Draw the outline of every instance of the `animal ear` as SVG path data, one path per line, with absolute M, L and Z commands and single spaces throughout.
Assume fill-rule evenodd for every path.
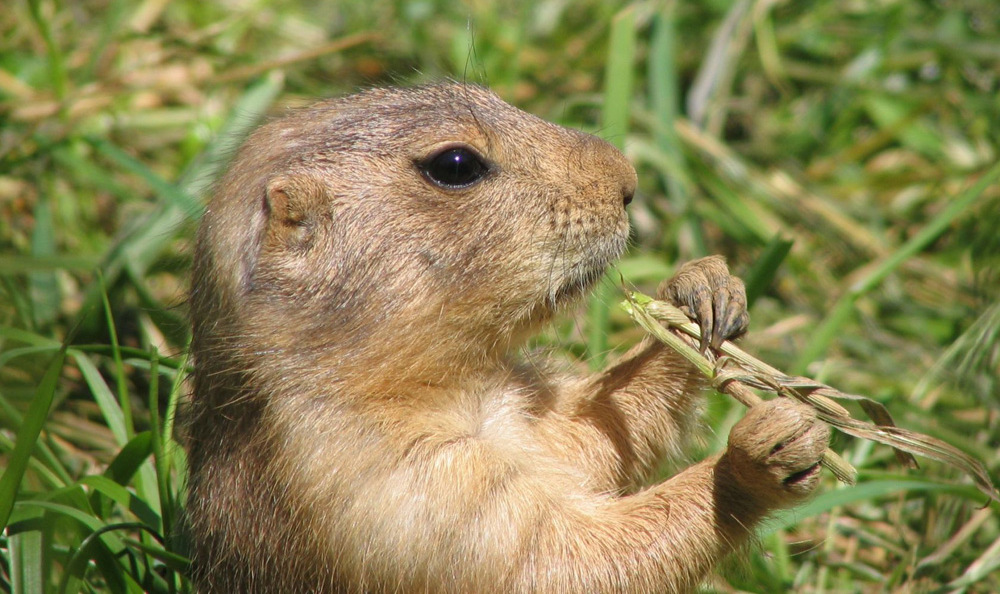
M 306 224 L 309 214 L 309 208 L 314 189 L 297 179 L 284 176 L 280 176 L 270 180 L 267 185 L 266 192 L 266 207 L 269 227 L 299 227 Z
M 266 188 L 265 203 L 266 214 L 265 235 L 268 243 L 300 248 L 308 246 L 316 230 L 315 223 L 323 206 L 324 188 L 317 180 L 304 176 L 289 176 L 283 175 L 269 180 Z

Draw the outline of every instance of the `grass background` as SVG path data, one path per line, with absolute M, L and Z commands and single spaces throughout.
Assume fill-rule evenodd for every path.
M 743 348 L 772 364 L 884 402 L 900 424 L 947 440 L 984 461 L 996 481 L 1000 474 L 1000 171 L 1000 5 L 993 0 L 691 1 L 625 3 L 557 0 L 506 3 L 385 0 L 338 2 L 144 0 L 9 0 L 0 11 L 0 502 L 0 589 L 6 592 L 187 592 L 183 543 L 175 531 L 183 500 L 184 458 L 172 417 L 185 390 L 185 297 L 193 235 L 207 190 L 238 139 L 265 114 L 371 85 L 457 79 L 487 84 L 509 101 L 549 120 L 595 132 L 622 147 L 639 169 L 640 192 L 632 207 L 634 246 L 614 274 L 649 291 L 678 261 L 721 252 L 750 283 L 753 323 Z M 759 546 L 709 580 L 704 589 L 722 592 L 1000 592 L 1000 510 L 949 468 L 927 461 L 915 472 L 898 468 L 889 449 L 840 436 L 833 445 L 862 471 L 858 486 L 844 488 L 828 477 L 819 498 L 762 529 Z M 607 354 L 633 343 L 640 333 L 615 306 L 621 289 L 606 281 L 593 300 L 537 340 L 540 345 L 599 364 Z M 741 409 L 714 395 L 705 421 L 711 427 L 698 451 L 720 448 Z

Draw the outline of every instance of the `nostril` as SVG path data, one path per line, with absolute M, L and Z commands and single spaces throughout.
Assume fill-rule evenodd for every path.
M 632 167 L 623 157 L 621 157 L 622 167 L 621 190 L 623 198 L 623 204 L 626 208 L 633 201 L 637 188 L 637 178 L 635 170 Z

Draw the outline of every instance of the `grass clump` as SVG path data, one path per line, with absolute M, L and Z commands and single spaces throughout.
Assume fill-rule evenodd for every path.
M 440 3 L 427 1 L 211 3 L 101 0 L 66 3 L 26 0 L 0 10 L 0 497 L 0 590 L 16 592 L 183 592 L 189 589 L 178 520 L 183 508 L 184 460 L 172 419 L 184 392 L 188 331 L 184 308 L 193 233 L 208 188 L 238 140 L 267 113 L 373 84 L 412 83 L 449 77 L 486 84 L 522 108 L 563 124 L 591 130 L 622 147 L 639 169 L 640 191 L 632 207 L 635 246 L 581 314 L 559 324 L 539 342 L 566 354 L 598 360 L 642 335 L 618 308 L 618 275 L 648 292 L 679 261 L 722 252 L 751 288 L 753 326 L 744 346 L 776 366 L 873 399 L 891 411 L 897 424 L 950 443 L 982 461 L 995 484 L 1000 466 L 1000 244 L 1000 190 L 996 181 L 1000 131 L 1000 8 L 991 0 L 955 2 L 791 3 L 736 1 Z M 723 572 L 706 587 L 720 591 L 1000 591 L 1000 520 L 973 485 L 947 466 L 929 462 L 914 472 L 897 466 L 889 449 L 844 436 L 834 445 L 860 473 L 857 486 L 829 486 L 813 503 L 774 520 L 741 570 Z M 742 409 L 715 396 L 705 419 L 714 431 L 705 448 L 719 448 Z

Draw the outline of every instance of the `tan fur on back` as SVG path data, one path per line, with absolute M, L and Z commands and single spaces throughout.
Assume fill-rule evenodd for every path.
M 543 122 L 475 86 L 441 85 L 411 89 L 381 89 L 318 104 L 266 125 L 248 139 L 214 194 L 199 234 L 192 291 L 195 373 L 190 419 L 188 519 L 196 583 L 202 592 L 667 592 L 689 590 L 771 509 L 796 503 L 811 491 L 827 434 L 807 409 L 783 402 L 756 409 L 733 430 L 730 449 L 654 487 L 643 487 L 665 455 L 676 450 L 696 415 L 704 388 L 694 369 L 659 345 L 642 343 L 615 365 L 592 377 L 567 377 L 518 360 L 517 349 L 566 303 L 583 294 L 625 249 L 629 223 L 624 206 L 635 190 L 635 172 L 619 152 L 595 137 Z M 465 188 L 442 188 L 420 172 L 420 163 L 451 146 L 469 147 L 490 165 L 484 178 Z M 723 267 L 718 259 L 695 268 Z

